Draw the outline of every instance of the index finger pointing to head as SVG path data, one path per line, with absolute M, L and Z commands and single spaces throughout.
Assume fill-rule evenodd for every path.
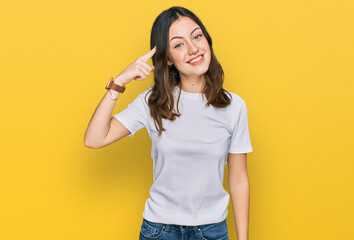
M 156 44 L 155 47 L 149 52 L 141 57 L 141 59 L 145 61 L 145 62 L 155 54 L 156 50 Z

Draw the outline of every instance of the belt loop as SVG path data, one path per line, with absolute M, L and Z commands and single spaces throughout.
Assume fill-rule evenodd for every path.
M 165 230 L 167 233 L 170 228 L 170 224 L 164 224 Z

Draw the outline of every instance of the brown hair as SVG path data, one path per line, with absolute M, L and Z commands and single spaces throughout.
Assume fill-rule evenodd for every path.
M 182 16 L 185 16 L 190 18 L 199 25 L 209 44 L 211 55 L 210 65 L 205 75 L 206 82 L 202 91 L 207 102 L 206 105 L 209 106 L 211 105 L 217 108 L 222 108 L 227 107 L 230 103 L 232 98 L 231 94 L 222 88 L 224 76 L 223 70 L 213 51 L 212 44 L 212 40 L 206 29 L 198 17 L 188 9 L 181 7 L 171 7 L 160 14 L 155 20 L 151 31 L 150 46 L 151 50 L 155 45 L 157 48 L 156 52 L 152 58 L 153 64 L 155 66 L 154 75 L 154 80 L 155 84 L 149 91 L 151 94 L 148 100 L 148 104 L 151 116 L 154 120 L 155 126 L 158 131 L 160 136 L 162 132 L 166 130 L 162 125 L 162 118 L 171 120 L 172 121 L 181 115 L 178 109 L 178 103 L 180 98 L 181 90 L 179 93 L 177 103 L 177 113 L 174 107 L 174 98 L 172 92 L 175 86 L 180 84 L 180 77 L 178 71 L 173 64 L 170 68 L 167 63 L 169 50 L 168 36 L 171 24 Z

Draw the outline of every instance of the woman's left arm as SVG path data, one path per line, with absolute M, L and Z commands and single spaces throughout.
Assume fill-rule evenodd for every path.
M 249 211 L 250 199 L 249 195 L 250 193 L 248 176 L 247 171 L 247 153 L 237 154 L 233 154 L 229 153 L 228 158 L 228 179 L 229 187 L 232 203 L 237 234 L 238 240 L 248 240 L 249 216 Z

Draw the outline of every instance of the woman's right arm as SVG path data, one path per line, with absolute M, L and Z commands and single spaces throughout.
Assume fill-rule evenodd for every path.
M 84 146 L 91 148 L 101 148 L 126 136 L 130 133 L 118 120 L 112 118 L 112 113 L 118 99 L 114 100 L 111 99 L 109 91 L 107 91 L 98 105 L 95 110 L 92 116 L 86 131 L 84 138 Z M 125 83 L 120 80 L 118 76 L 114 81 L 114 83 L 124 87 Z M 119 98 L 120 93 L 114 90 L 111 90 L 112 94 L 117 98 Z
M 84 145 L 87 147 L 97 149 L 106 146 L 128 135 L 130 132 L 124 125 L 112 116 L 113 109 L 118 101 L 120 93 L 114 90 L 111 91 L 117 99 L 112 101 L 109 91 L 107 91 L 96 108 L 92 116 L 84 136 Z M 146 63 L 148 59 L 152 57 L 156 51 L 156 45 L 150 52 L 145 55 L 138 58 L 118 75 L 113 83 L 123 86 L 133 80 L 144 80 L 155 68 Z

